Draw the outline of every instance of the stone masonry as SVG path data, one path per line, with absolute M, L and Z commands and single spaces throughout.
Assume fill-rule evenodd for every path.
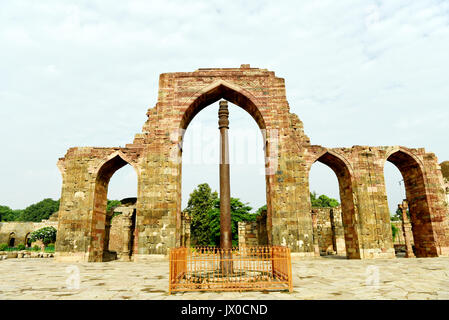
M 342 221 L 341 207 L 334 208 L 312 208 L 312 214 L 316 214 L 317 218 L 317 226 L 318 244 L 320 252 L 320 255 L 336 254 L 337 255 L 346 255 L 344 232 Z
M 103 261 L 106 218 L 106 206 L 108 183 L 115 171 L 128 164 L 134 167 L 138 178 L 135 241 L 132 257 L 133 261 L 144 260 L 155 254 L 166 254 L 168 249 L 181 244 L 181 170 L 183 132 L 199 111 L 222 98 L 241 107 L 254 118 L 265 138 L 267 219 L 268 244 L 289 246 L 293 256 L 314 256 L 313 231 L 309 193 L 309 171 L 314 162 L 319 161 L 329 166 L 338 177 L 347 257 L 365 259 L 395 257 L 383 172 L 385 162 L 390 161 L 398 167 L 404 178 L 413 228 L 417 257 L 431 257 L 449 254 L 448 209 L 441 170 L 435 155 L 424 150 L 397 146 L 383 147 L 355 146 L 351 148 L 329 148 L 311 144 L 297 115 L 290 113 L 286 95 L 284 79 L 277 77 L 274 72 L 243 65 L 239 68 L 201 69 L 193 71 L 160 74 L 158 100 L 154 108 L 149 108 L 142 132 L 136 135 L 134 141 L 122 148 L 77 147 L 69 149 L 64 157 L 57 162 L 63 178 L 56 255 L 58 261 Z

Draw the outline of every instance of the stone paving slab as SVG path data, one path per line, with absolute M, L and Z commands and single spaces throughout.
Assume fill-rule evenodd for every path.
M 351 260 L 324 257 L 320 258 L 296 260 L 292 261 L 294 292 L 190 292 L 168 295 L 168 261 L 156 261 L 136 263 L 132 262 L 79 263 L 73 264 L 56 262 L 52 259 L 9 259 L 0 261 L 0 299 L 167 299 L 286 299 L 449 299 L 449 258 L 384 259 L 380 260 Z M 79 269 L 80 283 L 79 288 L 70 288 L 72 278 Z

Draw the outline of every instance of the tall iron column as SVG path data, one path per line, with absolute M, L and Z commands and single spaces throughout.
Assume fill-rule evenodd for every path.
M 218 121 L 220 133 L 220 162 L 219 166 L 220 176 L 220 248 L 224 250 L 222 257 L 221 267 L 224 274 L 232 273 L 232 257 L 231 253 L 232 245 L 231 217 L 230 204 L 230 176 L 229 153 L 228 135 L 229 123 L 228 118 L 229 114 L 227 101 L 220 101 L 218 114 L 219 116 L 219 121 Z

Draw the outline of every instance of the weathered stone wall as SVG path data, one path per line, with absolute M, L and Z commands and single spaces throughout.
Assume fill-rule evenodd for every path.
M 256 221 L 244 221 L 238 222 L 238 243 L 239 247 L 260 246 L 265 246 L 270 244 L 270 240 L 268 236 L 267 225 L 267 210 L 262 210 L 262 212 L 257 216 Z
M 188 213 L 187 211 L 186 211 L 182 213 L 181 220 L 181 236 L 180 245 L 187 248 L 191 246 L 191 218 Z
M 14 246 L 21 244 L 26 245 L 26 240 L 30 233 L 44 227 L 52 226 L 57 228 L 58 222 L 50 220 L 44 220 L 40 222 L 0 222 L 0 243 L 4 243 L 9 244 L 10 237 L 13 236 L 15 239 Z
M 248 222 L 244 221 L 240 221 L 242 222 L 238 222 L 238 243 L 240 248 L 247 247 L 258 246 L 259 244 L 257 222 L 255 221 Z
M 108 249 L 109 251 L 113 251 L 119 253 L 123 250 L 124 235 L 123 232 L 124 226 L 126 223 L 127 218 L 123 216 L 121 214 L 113 217 L 111 221 L 111 225 L 109 239 L 109 244 Z
M 274 72 L 243 65 L 239 68 L 219 69 L 202 69 L 192 72 L 168 73 L 160 75 L 158 100 L 154 108 L 149 109 L 142 132 L 136 135 L 133 143 L 123 148 L 73 148 L 58 162 L 63 178 L 58 238 L 56 252 L 57 260 L 99 261 L 103 260 L 108 181 L 117 169 L 128 163 L 135 168 L 138 178 L 138 198 L 136 206 L 135 260 L 144 260 L 151 254 L 166 254 L 169 247 L 182 245 L 181 192 L 181 164 L 183 132 L 197 113 L 210 104 L 222 98 L 243 108 L 252 116 L 265 136 L 267 208 L 267 240 L 270 244 L 289 246 L 295 256 L 314 256 L 315 251 L 309 192 L 309 171 L 314 161 L 320 161 L 333 169 L 339 181 L 346 252 L 349 258 L 378 258 L 395 257 L 383 173 L 384 161 L 391 161 L 398 167 L 404 177 L 412 219 L 417 256 L 449 255 L 449 235 L 447 199 L 444 191 L 442 174 L 435 155 L 422 150 L 400 147 L 379 147 L 357 146 L 350 148 L 328 148 L 312 145 L 304 132 L 302 123 L 296 115 L 289 112 L 284 79 L 275 76 Z
M 335 254 L 342 255 L 346 255 L 346 254 L 343 225 L 341 215 L 341 207 L 331 208 L 313 208 L 312 211 L 317 217 L 317 225 L 318 245 L 321 255 Z

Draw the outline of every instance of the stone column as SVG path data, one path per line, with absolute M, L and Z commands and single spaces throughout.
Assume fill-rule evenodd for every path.
M 398 207 L 401 210 L 402 214 L 402 228 L 404 236 L 406 251 L 405 257 L 407 258 L 411 258 L 415 257 L 412 247 L 410 237 L 412 233 L 411 232 L 411 224 L 408 219 L 407 214 L 408 205 L 407 200 L 403 200 L 402 204 L 399 204 Z
M 313 235 L 313 239 L 314 255 L 318 257 L 320 256 L 320 252 L 318 234 L 318 230 L 317 215 L 316 211 L 312 209 L 311 215 L 312 217 Z
M 227 101 L 220 101 L 219 112 L 218 110 L 219 120 L 218 122 L 220 131 L 220 162 L 219 166 L 220 176 L 220 248 L 226 250 L 222 258 L 227 259 L 228 263 L 222 263 L 222 269 L 225 274 L 232 272 L 232 263 L 231 259 L 232 239 L 230 203 L 230 174 L 229 155 L 228 136 L 229 122 L 228 117 L 229 113 L 228 108 Z
M 122 212 L 123 222 L 123 246 L 120 260 L 123 261 L 129 261 L 131 260 L 130 253 L 131 240 L 132 232 L 131 228 L 132 224 L 132 217 L 133 209 L 129 211 L 131 212 Z

